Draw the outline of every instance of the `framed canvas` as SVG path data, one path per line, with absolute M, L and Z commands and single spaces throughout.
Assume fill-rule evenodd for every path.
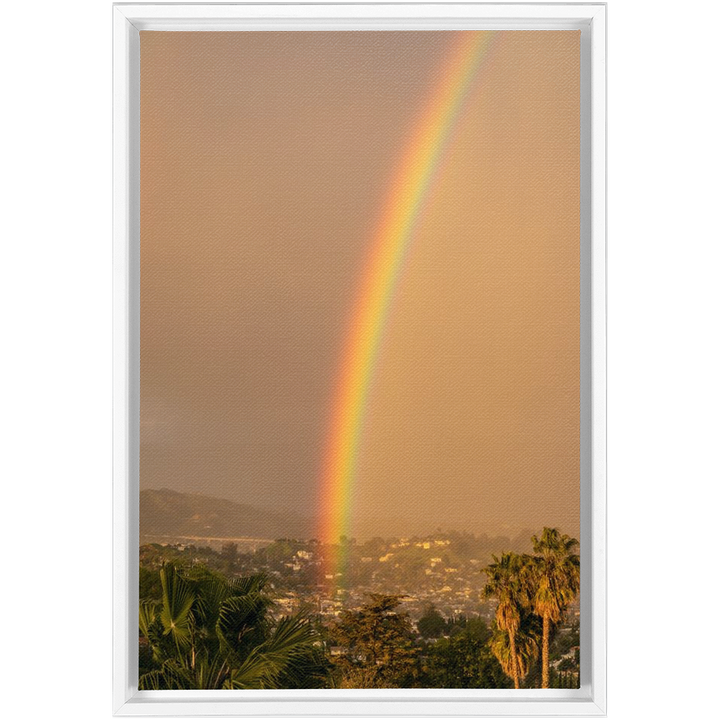
M 294 716 L 393 715 L 604 715 L 605 707 L 605 4 L 367 3 L 269 3 L 248 4 L 114 4 L 114 714 Z

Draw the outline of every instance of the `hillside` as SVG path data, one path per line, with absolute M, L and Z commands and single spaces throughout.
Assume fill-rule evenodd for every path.
M 154 490 L 144 490 L 140 492 L 140 544 L 165 536 L 174 538 L 191 537 L 237 538 L 242 537 L 263 538 L 271 540 L 284 537 L 307 539 L 312 535 L 312 525 L 308 519 L 291 512 L 274 512 L 217 498 L 196 494 L 186 494 L 167 489 Z

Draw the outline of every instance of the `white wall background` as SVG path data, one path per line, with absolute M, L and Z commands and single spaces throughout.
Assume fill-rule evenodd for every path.
M 717 24 L 720 19 L 716 3 L 609 0 L 609 716 L 612 720 L 671 717 L 702 718 L 717 713 L 713 696 L 718 664 L 717 585 L 718 387 L 718 185 Z M 65 701 L 73 695 L 77 720 L 111 716 L 111 3 L 107 0 L 34 1 L 3 6 L 1 171 L 4 178 L 0 280 L 3 348 L 1 408 L 3 463 L 2 675 L 5 705 L 20 704 L 23 714 L 37 719 L 63 717 Z

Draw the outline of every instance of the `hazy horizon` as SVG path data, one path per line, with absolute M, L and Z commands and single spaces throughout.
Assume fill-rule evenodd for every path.
M 167 488 L 316 517 L 334 388 L 369 244 L 415 122 L 442 77 L 456 32 L 195 33 L 142 31 L 141 37 L 141 489 Z M 556 526 L 574 535 L 579 532 L 580 474 L 579 33 L 565 31 L 499 32 L 491 53 L 472 82 L 420 216 L 392 303 L 363 424 L 355 484 L 349 496 L 352 536 L 369 537 L 394 524 L 435 529 L 504 526 L 520 530 Z
M 515 541 L 518 537 L 540 533 L 543 526 L 534 527 L 503 523 L 500 519 L 480 524 L 474 519 L 463 521 L 456 518 L 448 519 L 447 523 L 440 522 L 433 526 L 421 520 L 415 521 L 404 516 L 384 518 L 365 527 L 359 524 L 351 538 L 360 543 L 365 542 L 375 537 L 390 538 L 423 537 L 439 533 L 469 533 L 479 537 L 483 535 L 490 537 L 506 537 Z M 183 495 L 194 495 L 223 502 L 229 502 L 263 512 L 277 514 L 292 513 L 302 520 L 312 521 L 312 516 L 291 509 L 283 510 L 275 506 L 266 506 L 258 502 L 242 503 L 215 495 L 193 492 L 183 493 Z M 213 533 L 192 535 L 199 538 L 206 537 L 236 539 L 242 537 L 255 537 L 256 534 L 235 535 L 227 534 L 217 534 Z M 561 526 L 557 529 L 580 540 L 579 520 L 575 525 Z M 317 539 L 311 529 L 306 533 L 288 533 L 288 537 L 300 540 Z M 170 488 L 145 488 L 145 490 L 179 492 Z M 277 540 L 281 534 L 271 532 L 264 539 Z M 162 534 L 141 531 L 141 535 L 150 535 L 158 538 Z M 178 536 L 186 534 L 178 532 Z

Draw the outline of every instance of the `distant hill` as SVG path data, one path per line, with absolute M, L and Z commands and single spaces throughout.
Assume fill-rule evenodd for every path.
M 166 489 L 154 490 L 144 490 L 140 492 L 140 544 L 162 537 L 198 537 L 231 538 L 246 537 L 274 539 L 283 538 L 310 539 L 313 529 L 309 519 L 291 512 L 274 512 L 217 498 L 196 494 L 188 494 Z

